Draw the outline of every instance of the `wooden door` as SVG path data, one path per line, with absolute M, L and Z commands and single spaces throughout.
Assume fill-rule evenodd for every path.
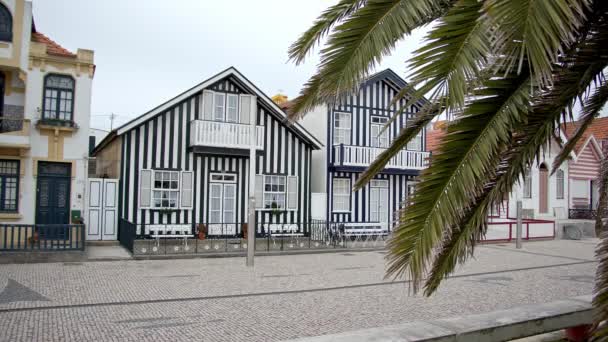
M 71 175 L 71 164 L 61 163 L 39 162 L 38 169 L 36 203 L 36 224 L 69 224 L 70 193 Z

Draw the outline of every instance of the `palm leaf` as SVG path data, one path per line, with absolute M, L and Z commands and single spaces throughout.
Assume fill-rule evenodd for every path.
M 446 100 L 446 108 L 456 107 L 463 108 L 466 94 L 464 85 L 477 78 L 491 52 L 491 45 L 488 37 L 491 24 L 490 18 L 484 15 L 483 1 L 473 0 L 460 0 L 440 19 L 437 24 L 427 35 L 426 44 L 415 52 L 415 56 L 409 61 L 408 66 L 413 72 L 411 76 L 411 81 L 413 85 L 424 84 L 421 90 L 422 95 L 432 91 L 431 100 L 440 97 Z M 406 94 L 400 93 L 397 97 Z
M 552 82 L 552 70 L 560 52 L 575 41 L 577 31 L 585 21 L 585 15 L 591 0 L 553 0 L 549 1 L 527 0 L 488 0 L 485 4 L 486 11 L 497 26 L 491 38 L 503 58 L 510 59 L 512 67 L 517 64 L 518 72 L 522 70 L 525 64 L 529 64 L 536 83 L 548 87 Z M 507 68 L 508 73 L 511 68 Z
M 553 86 L 539 94 L 528 117 L 526 125 L 522 125 L 514 134 L 513 138 L 495 172 L 491 173 L 485 183 L 484 190 L 472 200 L 462 221 L 456 224 L 453 229 L 445 233 L 442 247 L 435 258 L 425 286 L 425 294 L 429 295 L 433 293 L 444 278 L 453 272 L 456 265 L 465 261 L 472 252 L 476 241 L 485 232 L 485 217 L 491 204 L 501 201 L 503 197 L 521 177 L 524 171 L 554 134 L 556 124 L 564 112 L 570 109 L 578 97 L 582 96 L 596 77 L 600 74 L 608 61 L 607 48 L 608 38 L 606 21 L 600 19 L 589 23 L 592 28 L 583 40 L 571 49 L 560 60 L 561 64 L 553 70 Z M 431 172 L 435 165 L 431 165 Z
M 422 173 L 412 205 L 407 208 L 403 215 L 403 220 L 396 226 L 394 235 L 389 242 L 390 252 L 387 257 L 388 263 L 387 275 L 401 275 L 407 268 L 415 291 L 421 281 L 436 245 L 440 241 L 446 227 L 451 227 L 461 219 L 461 214 L 470 200 L 470 196 L 480 191 L 480 180 L 485 180 L 488 173 L 494 170 L 499 159 L 502 146 L 511 140 L 510 133 L 515 125 L 520 124 L 529 102 L 530 90 L 529 75 L 525 72 L 521 75 L 512 74 L 505 78 L 489 80 L 480 88 L 475 91 L 475 100 L 466 108 L 462 117 L 450 125 L 438 153 L 431 158 L 431 167 Z
M 559 167 L 568 157 L 586 130 L 600 113 L 605 104 L 608 100 L 608 84 L 604 81 L 600 80 L 600 85 L 595 90 L 592 96 L 582 103 L 583 108 L 579 118 L 579 124 L 576 131 L 568 140 L 554 161 L 552 173 L 559 168 Z M 603 74 L 597 75 L 603 78 Z
M 400 131 L 398 136 L 391 142 L 390 146 L 377 156 L 375 160 L 371 164 L 358 178 L 353 188 L 353 192 L 361 188 L 378 173 L 383 170 L 387 163 L 400 151 L 406 146 L 408 142 L 412 139 L 423 129 L 442 111 L 438 104 L 443 101 L 439 101 L 435 103 L 426 102 L 416 115 L 414 119 L 407 123 L 407 126 Z
M 355 90 L 362 81 L 382 58 L 392 50 L 397 42 L 413 30 L 432 21 L 444 13 L 449 4 L 449 0 L 368 0 L 364 6 L 356 10 L 341 23 L 333 29 L 329 36 L 327 44 L 321 51 L 321 60 L 317 71 L 309 80 L 303 88 L 299 96 L 292 101 L 292 105 L 288 114 L 292 120 L 301 116 L 316 106 L 325 103 L 333 103 L 337 98 Z
M 365 4 L 366 0 L 341 0 L 340 2 L 330 7 L 320 15 L 309 29 L 295 42 L 291 45 L 288 51 L 289 58 L 297 64 L 302 63 L 307 55 L 311 52 L 315 45 L 319 44 L 323 37 L 325 37 L 332 27 L 340 21 Z
M 604 147 L 602 153 L 602 157 L 600 166 L 600 170 L 598 180 L 600 185 L 599 192 L 598 206 L 597 209 L 595 230 L 596 232 L 596 236 L 600 237 L 602 232 L 604 229 L 604 224 L 603 220 L 608 218 L 608 159 L 607 157 L 608 149 Z

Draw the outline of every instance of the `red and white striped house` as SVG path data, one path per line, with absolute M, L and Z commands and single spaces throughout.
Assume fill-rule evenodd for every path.
M 608 142 L 608 118 L 598 118 L 589 126 L 580 140 L 573 150 L 572 157 L 568 162 L 569 172 L 569 205 L 570 209 L 595 209 L 599 196 L 599 188 L 597 180 L 599 173 L 602 151 L 602 144 Z M 579 121 L 563 125 L 563 132 L 566 139 L 570 138 L 575 132 L 579 125 Z

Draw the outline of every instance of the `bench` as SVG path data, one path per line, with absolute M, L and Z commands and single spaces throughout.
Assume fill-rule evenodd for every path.
M 299 228 L 297 224 L 277 224 L 279 223 L 274 224 L 265 224 L 264 227 L 265 231 L 272 237 L 303 237 L 305 233 L 299 232 Z
M 175 238 L 184 240 L 184 246 L 188 247 L 187 246 L 187 239 L 193 236 L 190 224 L 151 224 L 146 226 L 146 230 L 149 235 L 156 240 L 156 246 L 158 247 L 160 238 Z
M 346 237 L 376 236 L 388 236 L 389 233 L 386 224 L 376 223 L 369 223 L 361 222 L 363 223 L 353 222 L 349 222 L 347 223 L 342 223 L 343 226 L 343 230 L 342 234 Z

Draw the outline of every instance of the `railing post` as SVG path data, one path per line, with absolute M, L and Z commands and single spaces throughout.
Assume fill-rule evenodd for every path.
M 344 160 L 344 144 L 340 144 L 340 165 L 343 166 Z
M 523 201 L 519 200 L 516 205 L 516 213 L 517 217 L 516 218 L 517 222 L 516 227 L 516 248 L 521 250 L 522 246 L 522 202 Z

